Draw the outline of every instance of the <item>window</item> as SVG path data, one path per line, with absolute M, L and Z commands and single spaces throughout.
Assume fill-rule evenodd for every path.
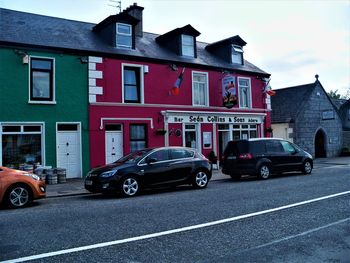
M 189 151 L 185 149 L 173 149 L 169 150 L 171 151 L 171 158 L 174 159 L 190 158 L 194 156 L 194 152 L 193 151 Z
M 189 35 L 181 35 L 182 43 L 182 56 L 194 57 L 195 56 L 194 49 L 194 37 Z
M 142 92 L 141 71 L 141 67 L 125 66 L 123 68 L 123 80 L 124 90 L 123 88 L 124 96 L 124 102 L 129 103 L 142 103 Z
M 116 46 L 119 48 L 131 49 L 132 47 L 132 29 L 131 25 L 119 23 L 117 23 L 116 26 Z
M 147 148 L 147 134 L 146 129 L 147 131 L 147 125 L 139 125 L 133 124 L 131 125 L 130 126 L 130 152 L 131 152 L 144 149 Z
M 2 165 L 18 169 L 20 164 L 33 164 L 38 163 L 43 164 L 42 157 L 42 125 L 2 125 Z
M 233 129 L 232 136 L 233 140 L 246 139 L 253 138 L 257 138 L 257 125 L 233 125 Z
M 241 47 L 240 46 L 232 45 L 232 49 L 231 62 L 234 64 L 243 64 L 243 51 Z
M 192 75 L 192 95 L 193 105 L 196 106 L 208 106 L 208 75 L 207 73 L 203 73 L 193 72 Z
M 295 154 L 296 150 L 293 146 L 293 145 L 286 141 L 281 141 L 282 147 L 283 145 L 284 152 L 293 154 L 294 152 Z
M 186 147 L 192 148 L 196 148 L 198 149 L 200 145 L 198 142 L 197 137 L 197 132 L 196 125 L 188 124 L 186 124 L 185 127 L 185 134 L 184 138 L 185 142 L 184 143 Z
M 239 102 L 240 108 L 250 108 L 251 106 L 251 95 L 250 80 L 248 79 L 243 78 L 239 78 L 238 82 L 239 84 Z
M 31 58 L 30 61 L 30 101 L 37 101 L 54 102 L 54 76 L 53 78 L 54 70 L 54 59 Z
M 152 158 L 156 159 L 156 162 L 166 161 L 170 159 L 169 156 L 169 151 L 166 149 L 162 149 L 164 150 L 159 150 L 150 154 L 147 158 L 147 159 L 151 159 Z
M 274 153 L 279 153 L 284 152 L 284 150 L 280 142 L 278 141 L 270 140 L 272 141 L 266 141 L 266 146 L 267 152 Z

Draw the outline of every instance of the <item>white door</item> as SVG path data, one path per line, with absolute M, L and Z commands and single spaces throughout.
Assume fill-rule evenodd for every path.
M 105 159 L 107 164 L 111 163 L 117 160 L 123 156 L 123 135 L 121 131 L 106 131 L 106 157 Z
M 66 178 L 74 178 L 81 177 L 81 169 L 80 146 L 80 140 L 79 131 L 57 131 L 57 167 L 66 169 Z

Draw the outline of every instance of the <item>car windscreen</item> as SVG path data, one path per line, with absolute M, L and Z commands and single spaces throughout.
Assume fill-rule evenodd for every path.
M 113 163 L 132 163 L 137 162 L 143 158 L 147 153 L 151 151 L 151 149 L 143 149 L 145 150 L 136 151 L 129 154 L 125 156 L 124 156 Z

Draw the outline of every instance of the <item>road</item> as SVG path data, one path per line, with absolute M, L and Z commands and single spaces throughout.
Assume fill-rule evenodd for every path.
M 27 261 L 34 262 L 124 262 L 128 263 L 147 262 L 350 262 L 350 165 L 320 165 L 311 175 L 289 174 L 263 181 L 252 178 L 244 178 L 238 182 L 227 180 L 212 181 L 206 190 L 194 190 L 186 186 L 170 189 L 148 191 L 134 198 L 105 197 L 101 195 L 92 195 L 52 198 L 37 201 L 29 208 L 14 210 L 0 209 L 0 261 L 19 262 Z

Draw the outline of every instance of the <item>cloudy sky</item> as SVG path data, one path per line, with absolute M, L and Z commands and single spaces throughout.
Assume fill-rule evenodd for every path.
M 239 34 L 248 43 L 244 49 L 244 55 L 246 59 L 272 75 L 271 86 L 276 89 L 315 82 L 315 74 L 320 75 L 319 79 L 327 91 L 332 90 L 344 95 L 350 90 L 350 0 L 275 0 L 271 1 L 259 0 L 143 0 L 122 0 L 122 10 L 136 2 L 145 8 L 143 14 L 144 31 L 161 34 L 165 33 L 175 28 L 190 24 L 202 34 L 196 40 L 209 43 Z M 0 7 L 16 10 L 95 23 L 100 22 L 109 15 L 116 13 L 118 9 L 112 6 L 118 4 L 111 0 L 0 0 Z

